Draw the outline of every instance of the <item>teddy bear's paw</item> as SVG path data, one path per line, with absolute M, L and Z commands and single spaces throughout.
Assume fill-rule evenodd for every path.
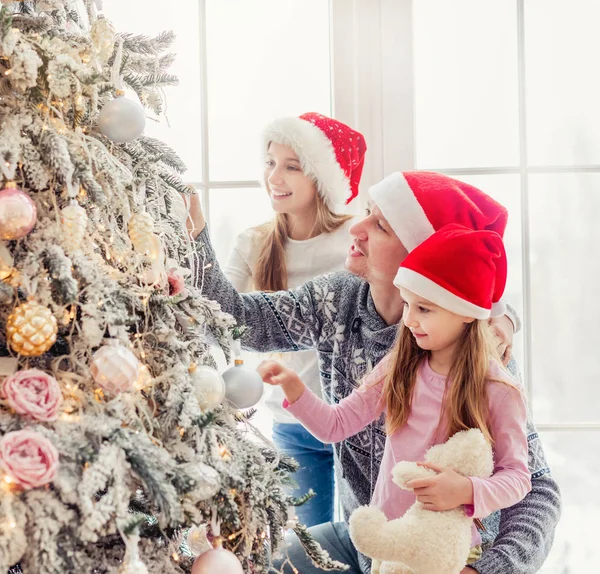
M 436 472 L 426 467 L 418 466 L 416 463 L 407 461 L 401 461 L 396 464 L 392 470 L 392 474 L 393 482 L 401 488 L 405 490 L 411 490 L 406 483 L 412 480 L 430 477 L 436 475 Z
M 355 510 L 350 517 L 349 522 L 349 531 L 351 539 L 358 550 L 367 556 L 373 558 L 378 556 L 381 550 L 382 542 L 375 537 L 373 533 L 380 533 L 384 528 L 387 523 L 387 518 L 382 511 L 374 507 L 363 506 Z M 384 540 L 383 544 L 387 544 Z

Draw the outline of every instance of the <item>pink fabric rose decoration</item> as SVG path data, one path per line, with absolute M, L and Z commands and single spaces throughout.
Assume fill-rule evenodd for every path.
M 188 293 L 185 287 L 185 282 L 183 277 L 174 267 L 168 271 L 167 276 L 169 287 L 169 296 L 173 296 L 173 297 L 178 295 L 187 296 Z
M 27 415 L 39 421 L 50 421 L 56 419 L 63 400 L 60 387 L 55 378 L 42 371 L 35 369 L 31 369 L 18 372 L 6 378 L 1 386 L 2 396 L 6 398 L 9 405 L 15 412 L 21 415 Z
M 0 466 L 13 480 L 17 485 L 26 490 L 46 485 L 54 479 L 59 465 L 57 450 L 51 442 L 39 433 L 26 429 L 18 431 L 9 432 L 0 439 Z

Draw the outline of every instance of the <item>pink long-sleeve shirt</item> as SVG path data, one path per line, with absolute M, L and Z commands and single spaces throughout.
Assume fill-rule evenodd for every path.
M 483 518 L 497 510 L 509 507 L 522 500 L 531 489 L 531 479 L 528 467 L 528 450 L 526 432 L 526 402 L 521 392 L 506 384 L 490 381 L 488 387 L 490 431 L 494 440 L 494 475 L 488 479 L 469 477 L 473 485 L 473 505 L 465 505 L 465 513 L 476 518 Z M 442 403 L 447 377 L 434 372 L 425 359 L 418 370 L 410 415 L 405 425 L 387 437 L 382 461 L 371 504 L 382 510 L 389 520 L 401 517 L 416 500 L 413 492 L 402 489 L 392 482 L 392 469 L 398 461 L 423 461 L 426 451 L 432 446 L 445 441 L 441 433 L 445 427 L 442 417 Z M 355 434 L 380 416 L 386 407 L 381 400 L 384 380 L 391 360 L 389 354 L 379 364 L 359 388 L 336 405 L 328 405 L 307 388 L 293 405 L 284 400 L 284 407 L 300 421 L 316 437 L 324 443 L 335 443 Z M 490 378 L 510 381 L 507 374 L 496 365 L 490 368 Z M 480 544 L 481 537 L 473 525 L 473 545 Z

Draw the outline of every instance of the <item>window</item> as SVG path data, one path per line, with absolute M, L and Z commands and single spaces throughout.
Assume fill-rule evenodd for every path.
M 600 82 L 593 70 L 600 43 L 593 27 L 600 17 L 600 4 L 592 0 L 575 0 L 567 5 L 559 0 L 454 0 L 417 0 L 412 3 L 414 28 L 414 68 L 415 168 L 442 171 L 479 186 L 508 207 L 510 215 L 506 238 L 510 269 L 507 299 L 515 304 L 524 320 L 524 331 L 517 338 L 516 356 L 523 370 L 531 406 L 553 473 L 562 487 L 564 507 L 552 553 L 541 572 L 548 574 L 596 569 L 600 555 L 593 535 L 599 506 L 583 499 L 600 471 L 600 461 L 593 454 L 600 448 L 600 386 L 600 362 L 597 357 L 599 312 L 597 296 L 600 279 L 600 231 L 593 218 L 600 208 L 600 136 L 597 129 Z
M 220 262 L 226 263 L 237 234 L 250 227 L 267 221 L 272 215 L 270 203 L 259 183 L 263 167 L 260 146 L 261 129 L 272 119 L 283 116 L 295 116 L 311 111 L 332 115 L 330 37 L 330 8 L 328 0 L 180 0 L 167 10 L 163 0 L 104 0 L 104 12 L 118 30 L 152 36 L 166 30 L 174 30 L 178 36 L 172 50 L 177 56 L 172 71 L 180 78 L 179 86 L 164 89 L 167 103 L 166 119 L 147 122 L 146 134 L 163 140 L 176 150 L 189 167 L 185 177 L 201 194 L 203 206 L 211 232 L 211 238 Z M 271 420 L 268 410 L 261 408 L 253 420 L 266 435 L 270 435 Z M 245 354 L 247 366 L 255 366 L 259 360 L 256 355 Z M 221 367 L 225 367 L 224 358 L 214 350 Z

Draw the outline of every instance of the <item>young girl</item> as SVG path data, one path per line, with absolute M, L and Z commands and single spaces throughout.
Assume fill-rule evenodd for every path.
M 348 232 L 353 218 L 340 212 L 357 194 L 366 148 L 363 136 L 340 122 L 315 113 L 309 113 L 296 118 L 281 118 L 272 122 L 263 133 L 264 181 L 275 215 L 273 220 L 259 227 L 251 228 L 240 234 L 224 272 L 238 292 L 283 290 L 297 287 L 319 275 L 343 269 L 350 239 Z M 300 466 L 294 477 L 298 485 L 298 494 L 305 494 L 311 488 L 318 494 L 312 500 L 296 509 L 300 521 L 308 526 L 333 521 L 334 492 L 333 449 L 316 439 L 281 406 L 283 395 L 278 388 L 265 400 L 273 415 L 273 438 L 280 450 L 297 460 Z M 284 356 L 287 366 L 297 372 L 316 395 L 321 396 L 318 361 L 316 351 L 301 351 Z
M 382 510 L 390 520 L 402 516 L 416 499 L 433 512 L 462 507 L 473 518 L 482 518 L 496 510 L 514 505 L 525 497 L 531 488 L 526 433 L 526 406 L 524 396 L 501 366 L 493 345 L 487 322 L 493 303 L 500 301 L 506 280 L 506 257 L 501 237 L 492 231 L 474 231 L 453 224 L 438 231 L 408 255 L 401 265 L 395 280 L 404 301 L 404 310 L 395 347 L 377 366 L 360 387 L 336 406 L 327 405 L 312 393 L 295 373 L 272 361 L 262 363 L 258 370 L 266 383 L 281 386 L 286 397 L 284 407 L 323 442 L 338 442 L 352 435 L 385 412 L 387 427 L 387 436 L 382 464 L 371 503 Z M 420 461 L 431 446 L 441 443 L 458 431 L 477 427 L 493 445 L 495 465 L 493 476 L 487 479 L 464 477 L 446 468 L 435 477 L 413 481 L 414 492 L 402 490 L 392 482 L 391 468 L 399 460 Z M 478 558 L 480 538 L 474 525 L 471 561 Z

